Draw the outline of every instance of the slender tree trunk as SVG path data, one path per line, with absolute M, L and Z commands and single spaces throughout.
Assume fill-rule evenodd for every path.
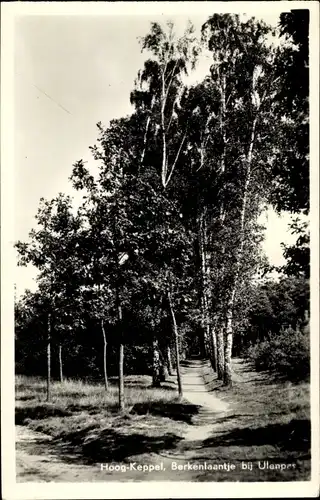
M 205 316 L 206 338 L 207 350 L 209 354 L 210 360 L 214 370 L 216 366 L 214 344 L 215 346 L 215 337 L 213 332 L 212 317 L 211 311 L 212 307 L 212 301 L 211 278 L 211 265 L 210 261 L 212 256 L 208 250 L 205 255 L 206 256 L 205 273 Z
M 208 356 L 207 356 L 213 369 L 214 369 L 213 353 L 212 342 L 211 336 L 211 332 L 208 328 L 207 330 L 207 336 L 208 352 Z
M 166 78 L 167 62 L 166 62 L 162 71 L 161 78 L 161 107 L 160 111 L 161 121 L 162 143 L 162 161 L 161 178 L 163 187 L 166 188 L 169 182 L 173 172 L 176 164 L 180 155 L 181 150 L 186 137 L 186 131 L 183 136 L 175 159 L 172 166 L 171 171 L 168 176 L 169 165 L 168 164 L 168 155 L 167 136 L 168 130 L 170 126 L 173 114 L 173 108 L 170 116 L 169 123 L 167 130 L 166 127 L 165 120 L 166 110 L 166 106 L 169 92 L 174 76 L 175 69 L 177 64 L 177 60 L 171 73 L 170 80 L 166 86 Z
M 101 319 L 101 329 L 103 337 L 103 366 L 104 380 L 105 390 L 108 391 L 108 385 L 107 366 L 107 341 L 106 334 L 104 326 L 104 321 L 105 320 Z
M 120 411 L 124 411 L 124 377 L 123 373 L 124 357 L 124 345 L 122 342 L 119 347 L 119 407 Z
M 208 357 L 207 348 L 207 338 L 206 319 L 206 302 L 204 294 L 204 292 L 202 289 L 201 294 L 202 292 L 201 303 L 201 326 L 203 341 L 204 353 L 206 357 Z
M 158 340 L 155 336 L 153 342 L 153 381 L 152 383 L 153 387 L 160 387 L 161 385 L 161 361 L 159 345 Z
M 226 209 L 225 208 L 225 194 L 224 181 L 223 177 L 226 170 L 226 148 L 227 144 L 226 125 L 226 78 L 225 74 L 219 74 L 218 76 L 219 82 L 221 103 L 220 112 L 220 128 L 222 144 L 222 150 L 220 160 L 220 174 L 222 178 L 222 188 L 219 217 L 222 226 L 224 225 Z M 218 321 L 214 321 L 214 326 L 211 330 L 211 342 L 214 360 L 212 364 L 214 365 L 217 373 L 217 378 L 222 381 L 224 377 L 224 332 Z M 223 281 L 224 279 L 224 270 L 225 268 L 223 258 L 222 260 L 220 272 L 216 269 L 217 278 Z M 224 246 L 222 249 L 222 254 L 224 254 Z
M 231 361 L 233 338 L 233 309 L 235 297 L 239 279 L 240 270 L 243 254 L 245 237 L 244 233 L 246 212 L 248 201 L 250 181 L 251 181 L 251 174 L 253 151 L 258 116 L 257 114 L 253 121 L 251 133 L 251 137 L 248 152 L 246 158 L 247 169 L 242 200 L 242 204 L 240 220 L 240 241 L 239 250 L 237 254 L 236 267 L 231 293 L 226 312 L 226 335 L 224 369 L 225 369 L 224 384 L 228 386 L 232 386 L 232 372 Z
M 167 145 L 166 141 L 165 118 L 165 108 L 166 100 L 165 77 L 165 70 L 163 70 L 162 74 L 162 78 L 161 101 L 161 109 L 160 113 L 161 117 L 162 142 L 162 171 L 161 175 L 163 187 L 166 188 L 167 172 Z
M 172 318 L 175 344 L 176 364 L 177 379 L 179 396 L 181 398 L 183 397 L 183 393 L 181 375 L 180 369 L 179 354 L 179 339 L 177 325 L 174 311 L 170 293 L 168 293 L 168 295 L 170 310 Z
M 226 168 L 226 143 L 227 145 L 226 138 L 226 75 L 222 74 L 221 78 L 220 87 L 221 100 L 220 121 L 220 126 L 222 142 L 222 151 L 220 165 L 220 175 L 224 176 Z M 223 185 L 221 197 L 220 215 L 220 219 L 223 224 L 225 215 L 225 190 Z
M 205 224 L 205 235 L 204 240 L 206 249 L 205 256 L 205 277 L 206 299 L 206 324 L 207 340 L 210 356 L 211 364 L 214 364 L 214 352 L 212 348 L 212 324 L 211 317 L 212 301 L 211 278 L 211 253 L 209 249 L 210 247 L 210 237 L 208 234 L 207 227 Z
M 166 351 L 167 356 L 167 360 L 168 372 L 169 376 L 172 376 L 173 372 L 172 364 L 171 353 L 171 349 L 169 345 L 167 347 L 167 353 Z
M 209 359 L 210 361 L 210 354 L 211 356 L 210 350 L 210 346 L 208 340 L 207 330 L 205 330 L 204 340 L 205 354 L 206 359 Z
M 210 338 L 211 336 L 211 344 L 212 356 L 211 361 L 212 367 L 215 372 L 217 371 L 217 344 L 216 333 L 213 327 L 211 327 Z
M 225 351 L 224 360 L 225 358 L 224 367 L 224 385 L 231 387 L 232 385 L 232 356 L 233 334 L 233 317 L 232 306 L 229 306 L 228 308 L 226 320 L 226 324 L 225 347 Z
M 119 333 L 120 337 L 119 354 L 119 407 L 120 411 L 124 410 L 124 375 L 123 371 L 124 359 L 124 346 L 122 337 L 123 333 L 121 329 L 122 329 L 122 308 L 120 302 L 119 295 L 118 298 L 118 315 Z
M 224 372 L 224 334 L 223 330 L 219 324 L 217 331 L 217 377 L 219 380 L 223 380 Z
M 62 353 L 62 347 L 61 342 L 58 347 L 58 351 L 59 365 L 59 371 L 60 381 L 62 384 L 63 380 L 63 370 Z
M 210 357 L 210 325 L 209 302 L 210 298 L 209 289 L 209 281 L 210 269 L 207 255 L 206 254 L 207 239 L 206 234 L 205 213 L 202 213 L 199 218 L 199 246 L 201 266 L 202 298 L 201 297 L 202 311 L 202 326 L 204 333 L 204 344 L 207 357 Z
M 48 316 L 47 335 L 47 401 L 49 402 L 51 399 L 51 315 L 49 312 Z

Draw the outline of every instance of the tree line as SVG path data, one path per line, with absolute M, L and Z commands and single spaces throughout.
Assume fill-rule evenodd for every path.
M 155 387 L 176 367 L 179 396 L 183 393 L 179 363 L 182 357 L 198 350 L 210 359 L 218 378 L 227 386 L 232 386 L 232 355 L 290 327 L 301 332 L 307 324 L 309 263 L 308 227 L 298 217 L 309 210 L 308 115 L 308 10 L 281 14 L 277 29 L 253 18 L 244 21 L 239 15 L 215 14 L 204 23 L 198 40 L 191 22 L 182 37 L 177 37 L 173 23 L 162 26 L 152 22 L 149 33 L 140 40 L 146 59 L 138 74 L 130 96 L 133 112 L 104 126 L 98 122 L 98 140 L 91 150 L 99 171 L 95 176 L 81 159 L 73 164 L 70 180 L 74 190 L 82 192 L 82 202 L 77 209 L 70 197 L 61 193 L 52 200 L 41 199 L 36 219 L 37 228 L 31 230 L 28 242 L 16 242 L 20 265 L 33 264 L 38 270 L 38 290 L 34 293 L 27 291 L 16 305 L 16 358 L 32 365 L 40 358 L 39 345 L 47 344 L 47 382 L 51 379 L 51 347 L 55 348 L 60 380 L 63 376 L 63 359 L 76 359 L 102 369 L 105 387 L 108 391 L 108 373 L 117 371 L 119 382 L 119 407 L 124 408 L 124 364 L 136 371 L 150 367 Z M 298 214 L 292 228 L 298 236 L 296 244 L 284 248 L 286 263 L 280 283 L 266 279 L 270 267 L 262 250 L 263 230 L 259 216 L 270 204 L 278 211 L 285 210 Z M 211 56 L 207 77 L 192 86 L 187 82 L 204 50 Z

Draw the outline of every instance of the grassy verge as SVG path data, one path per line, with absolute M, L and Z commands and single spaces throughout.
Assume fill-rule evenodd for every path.
M 159 480 L 163 479 L 191 481 L 277 481 L 308 480 L 310 472 L 310 404 L 309 383 L 293 384 L 262 372 L 258 373 L 241 360 L 234 360 L 234 386 L 228 390 L 214 376 L 208 364 L 204 364 L 203 370 L 205 385 L 209 393 L 229 404 L 229 411 L 200 416 L 199 407 L 177 399 L 174 382 L 159 390 L 150 387 L 151 377 L 129 376 L 125 379 L 126 411 L 119 415 L 117 411 L 117 387 L 114 381 L 107 393 L 102 386 L 75 380 L 52 384 L 52 402 L 46 403 L 45 380 L 17 376 L 16 385 L 16 423 L 48 434 L 53 437 L 51 444 L 64 462 L 92 465 L 101 462 L 123 463 L 138 460 L 142 463 L 158 463 L 163 460 L 167 465 L 167 474 L 173 461 L 182 466 L 190 462 L 194 464 L 234 464 L 236 469 L 232 472 L 225 470 L 178 471 L 162 477 L 158 475 L 147 479 Z M 190 425 L 200 426 L 193 440 L 183 439 L 185 432 L 191 429 Z M 206 420 L 206 433 L 201 431 L 201 418 Z M 274 464 L 284 464 L 282 468 L 274 468 Z M 250 462 L 252 468 L 242 468 Z
M 68 380 L 62 383 L 52 383 L 52 397 L 50 403 L 46 402 L 46 388 L 45 381 L 38 378 L 18 376 L 16 380 L 16 424 L 27 425 L 32 429 L 50 435 L 55 441 L 57 448 L 64 456 L 69 453 L 77 453 L 83 463 L 88 464 L 111 460 L 116 461 L 125 461 L 129 456 L 147 453 L 155 453 L 159 450 L 172 448 L 180 440 L 188 421 L 197 409 L 182 401 L 178 401 L 176 391 L 167 388 L 155 389 L 150 387 L 150 377 L 136 376 L 126 376 L 126 410 L 121 414 L 117 413 L 118 394 L 116 385 L 111 385 L 107 392 L 102 385 L 94 385 L 75 380 Z
M 243 461 L 252 463 L 252 470 L 245 469 L 242 473 L 242 480 L 255 481 L 273 481 L 308 480 L 310 473 L 310 391 L 309 384 L 305 382 L 295 384 L 289 381 L 282 380 L 266 372 L 257 373 L 249 364 L 239 360 L 234 360 L 234 386 L 230 389 L 226 389 L 221 382 L 213 378 L 208 367 L 204 371 L 204 377 L 207 389 L 218 398 L 228 403 L 232 407 L 232 411 L 216 419 L 214 430 L 211 436 L 207 438 L 198 454 L 198 458 L 234 462 L 239 469 Z M 282 470 L 270 468 L 270 464 L 295 464 Z M 230 480 L 230 474 L 223 474 L 219 480 Z

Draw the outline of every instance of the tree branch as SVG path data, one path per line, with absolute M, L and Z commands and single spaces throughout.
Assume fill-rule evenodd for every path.
M 185 132 L 180 144 L 177 154 L 175 159 L 170 173 L 169 176 L 168 176 L 164 187 L 166 187 L 168 184 L 170 180 L 174 170 L 177 162 L 183 145 L 186 138 L 187 131 L 187 127 L 185 131 Z

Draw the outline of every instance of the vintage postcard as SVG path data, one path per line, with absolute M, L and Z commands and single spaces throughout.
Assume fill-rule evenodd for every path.
M 1 44 L 1 151 L 2 429 L 3 499 L 136 498 L 311 497 L 319 494 L 319 94 L 319 5 L 312 1 L 241 2 L 10 2 L 2 5 Z

